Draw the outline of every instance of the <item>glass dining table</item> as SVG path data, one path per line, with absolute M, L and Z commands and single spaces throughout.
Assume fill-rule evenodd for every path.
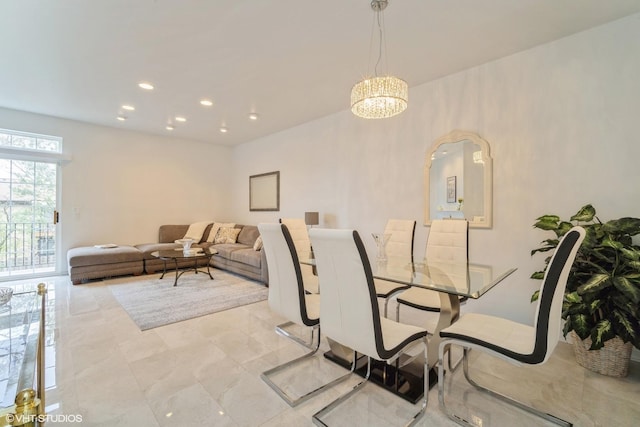
M 386 261 L 375 262 L 371 265 L 374 278 L 438 292 L 440 303 L 440 308 L 436 330 L 429 330 L 430 336 L 428 342 L 428 365 L 431 369 L 430 376 L 430 385 L 437 381 L 436 367 L 438 356 L 438 348 L 441 340 L 439 332 L 456 321 L 460 314 L 460 305 L 461 297 L 478 300 L 517 269 L 499 264 L 492 265 L 486 264 L 451 262 L 430 262 L 426 260 L 419 262 L 412 262 L 405 259 L 389 257 Z M 371 372 L 379 371 L 377 376 L 372 373 L 371 380 L 414 403 L 420 399 L 423 392 L 423 376 L 424 356 L 411 357 L 408 363 L 399 362 L 398 372 L 390 372 L 388 366 L 383 365 Z M 346 367 L 350 367 L 353 354 L 352 350 L 334 341 L 329 339 L 330 350 L 324 356 Z M 302 257 L 303 263 L 315 264 L 314 259 Z M 358 371 L 364 373 L 367 368 L 359 365 Z M 322 283 L 320 275 L 319 285 L 321 291 Z
M 440 310 L 436 329 L 428 332 L 433 335 L 429 341 L 428 354 L 430 367 L 435 366 L 438 355 L 438 348 L 440 340 L 439 332 L 457 320 L 460 313 L 460 305 L 461 297 L 465 298 L 478 299 L 492 289 L 499 283 L 514 272 L 516 268 L 497 265 L 437 261 L 407 262 L 406 260 L 389 258 L 387 262 L 383 262 L 372 265 L 374 272 L 374 278 L 426 289 L 438 292 L 440 299 Z

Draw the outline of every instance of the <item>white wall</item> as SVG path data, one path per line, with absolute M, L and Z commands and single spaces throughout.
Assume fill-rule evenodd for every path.
M 72 160 L 61 167 L 61 183 L 62 199 L 59 208 L 61 218 L 60 229 L 61 243 L 59 265 L 61 271 L 66 271 L 66 252 L 71 247 L 101 243 L 134 244 L 157 241 L 159 224 L 186 224 L 200 220 L 226 220 L 230 217 L 228 203 L 230 196 L 228 185 L 231 180 L 231 148 L 172 138 L 166 138 L 0 108 L 0 128 L 59 136 L 63 138 L 64 152 L 72 156 Z
M 528 298 L 539 283 L 529 279 L 530 274 L 544 265 L 542 257 L 530 258 L 530 250 L 550 235 L 531 227 L 537 217 L 548 212 L 568 217 L 585 204 L 592 203 L 603 221 L 627 215 L 639 217 L 640 145 L 636 131 L 640 101 L 640 14 L 470 69 L 411 89 L 409 109 L 398 117 L 380 121 L 365 121 L 346 111 L 239 146 L 234 150 L 233 217 L 240 222 L 276 221 L 280 216 L 299 217 L 307 210 L 319 211 L 324 227 L 353 227 L 360 231 L 371 257 L 376 253 L 371 233 L 381 231 L 388 217 L 423 219 L 423 159 L 433 141 L 454 129 L 473 131 L 490 142 L 494 161 L 494 229 L 470 231 L 470 258 L 476 262 L 496 262 L 518 267 L 519 271 L 479 300 L 467 302 L 462 310 L 494 312 L 522 322 L 532 322 L 534 312 Z M 281 170 L 281 212 L 251 213 L 248 209 L 248 175 Z M 416 233 L 416 256 L 422 256 L 429 228 L 418 226 Z M 345 108 L 349 97 L 345 92 Z

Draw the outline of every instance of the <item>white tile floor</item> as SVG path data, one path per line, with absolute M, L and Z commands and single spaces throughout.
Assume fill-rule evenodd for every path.
M 291 408 L 260 379 L 260 372 L 304 353 L 303 348 L 274 333 L 273 327 L 284 320 L 270 312 L 267 301 L 142 332 L 138 329 L 101 281 L 73 287 L 66 276 L 32 280 L 48 283 L 50 312 L 48 326 L 46 411 L 53 416 L 80 415 L 85 426 L 310 426 L 312 415 L 359 380 L 354 378 L 295 408 Z M 540 367 L 518 367 L 483 356 L 474 355 L 473 364 L 477 378 L 580 426 L 631 426 L 640 424 L 640 364 L 633 362 L 629 376 L 623 379 L 608 378 L 588 371 L 578 366 L 568 345 L 560 344 L 549 363 Z M 367 385 L 361 394 L 329 416 L 330 425 L 361 426 L 401 426 L 418 408 L 373 385 Z M 447 400 L 451 407 L 483 426 L 529 426 L 548 425 L 539 419 L 505 406 L 468 388 L 459 369 L 446 380 L 452 391 Z M 430 391 L 427 413 L 419 425 L 440 426 L 456 425 L 445 416 L 438 405 L 437 390 Z M 301 369 L 303 373 L 322 367 L 322 375 L 339 375 L 342 371 L 319 356 Z M 304 375 L 287 376 L 287 382 L 306 380 Z

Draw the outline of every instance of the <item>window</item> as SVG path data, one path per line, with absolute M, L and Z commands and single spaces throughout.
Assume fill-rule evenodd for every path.
M 22 132 L 4 129 L 0 129 L 0 147 L 8 147 L 20 149 L 60 153 L 62 152 L 62 138 L 58 137 Z

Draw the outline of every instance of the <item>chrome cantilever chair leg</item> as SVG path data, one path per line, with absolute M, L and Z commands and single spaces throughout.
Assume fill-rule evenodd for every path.
M 463 354 L 462 359 L 464 375 L 468 382 L 477 389 L 494 397 L 512 405 L 526 412 L 528 412 L 558 425 L 566 427 L 572 427 L 574 424 L 527 405 L 510 397 L 504 395 L 479 384 L 469 377 L 468 354 L 471 349 L 463 346 Z M 438 394 L 439 402 L 441 407 L 448 417 L 459 424 L 467 426 L 474 426 L 476 425 L 455 414 L 446 407 L 444 396 L 444 376 L 443 353 L 445 345 L 440 345 L 439 350 L 438 383 Z
M 320 346 L 321 335 L 319 326 L 314 326 L 312 333 L 312 339 L 314 334 L 318 336 L 311 351 L 297 358 L 275 367 L 266 371 L 261 374 L 261 378 L 284 400 L 292 407 L 299 405 L 323 391 L 345 380 L 351 376 L 355 369 L 357 361 L 354 359 L 351 371 L 347 374 L 339 377 L 297 398 L 292 397 L 283 389 L 278 386 L 271 380 L 270 376 L 308 359 L 316 354 Z M 303 341 L 296 337 L 291 337 L 295 341 L 308 348 Z
M 312 419 L 314 424 L 318 426 L 329 427 L 326 423 L 321 420 L 321 417 L 337 407 L 353 395 L 364 386 L 369 379 L 371 372 L 371 358 L 367 356 L 367 373 L 363 380 L 357 384 L 348 392 L 332 402 L 313 415 Z M 405 426 L 406 427 L 412 427 L 421 419 L 425 412 L 428 404 L 429 379 L 428 370 L 429 372 L 427 353 L 427 340 L 425 336 L 422 340 L 424 348 L 424 396 L 423 403 L 418 413 L 417 412 Z M 352 368 L 355 368 L 356 353 L 354 351 L 354 364 Z
M 463 361 L 464 361 L 464 352 L 463 354 L 458 361 L 454 364 L 452 364 L 452 356 L 451 346 L 448 346 L 447 353 L 448 360 L 448 364 L 450 371 L 455 372 Z M 472 349 L 468 349 L 469 352 Z
M 385 298 L 384 307 L 384 317 L 388 319 L 388 306 L 389 302 L 393 297 L 398 295 L 405 291 L 406 289 L 407 288 L 403 288 L 397 290 L 390 294 Z M 397 321 L 399 314 L 398 307 L 396 307 L 396 321 Z
M 314 349 L 314 336 L 317 332 L 319 339 L 319 331 L 317 331 L 317 328 L 311 328 L 311 336 L 309 342 L 305 341 L 299 337 L 287 331 L 285 328 L 295 325 L 295 322 L 288 321 L 275 327 L 275 332 L 280 335 L 290 339 L 306 348 L 310 349 Z
M 463 356 L 462 355 L 455 364 L 452 364 L 452 360 L 450 346 L 449 346 L 447 350 L 448 358 L 448 365 L 451 371 L 455 371 L 459 367 L 463 360 Z M 400 304 L 396 304 L 396 316 L 395 318 L 396 322 L 399 322 L 400 308 Z M 430 336 L 434 335 L 431 333 L 429 333 L 429 337 Z M 385 307 L 385 316 L 386 314 L 386 305 Z
M 354 386 L 350 391 L 333 401 L 329 404 L 313 415 L 312 420 L 315 425 L 319 426 L 328 427 L 328 425 L 319 418 L 332 410 L 358 391 L 369 379 L 371 372 L 371 358 L 367 356 L 367 371 L 366 375 L 363 380 Z M 357 356 L 355 350 L 353 353 L 352 373 L 353 372 L 357 363 Z

